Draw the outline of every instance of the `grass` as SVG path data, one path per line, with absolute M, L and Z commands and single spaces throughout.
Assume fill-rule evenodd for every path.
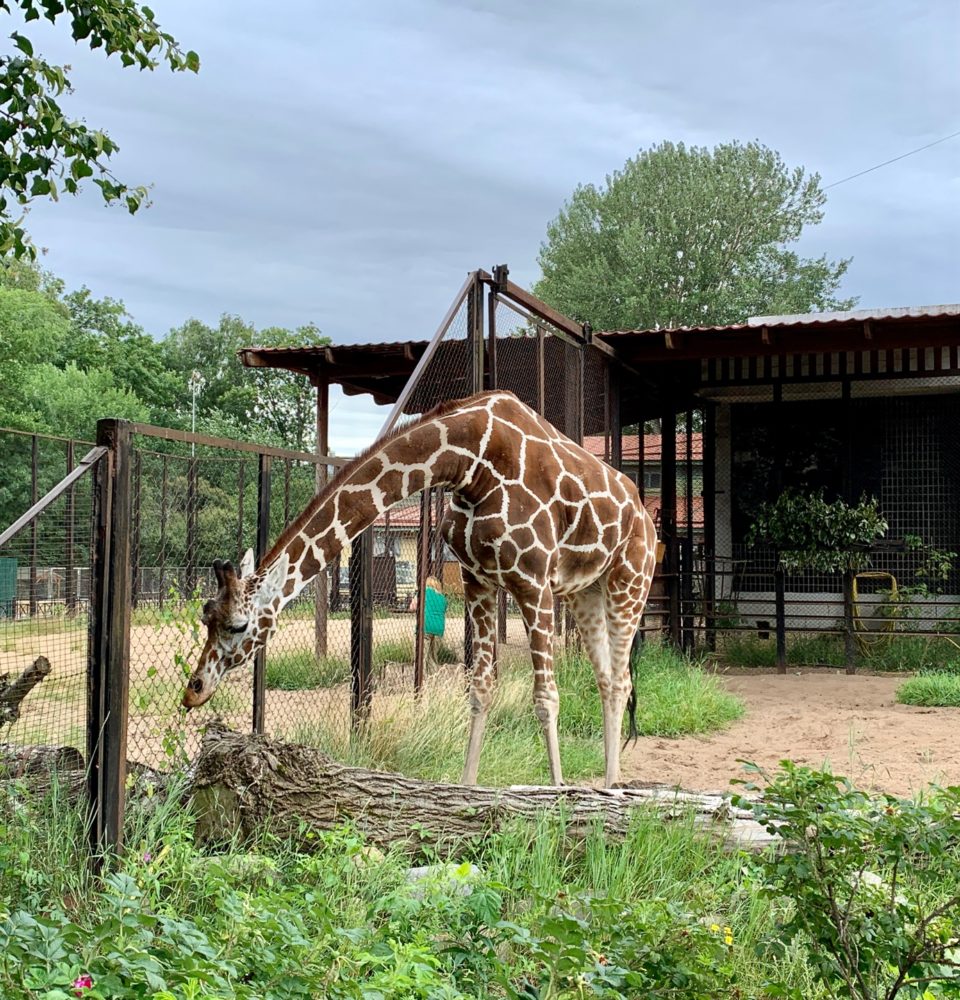
M 125 830 L 127 853 L 94 879 L 84 857 L 84 816 L 55 786 L 46 802 L 0 794 L 0 993 L 7 1000 L 73 995 L 71 981 L 86 972 L 105 996 L 202 997 L 366 996 L 494 1000 L 506 995 L 495 976 L 510 976 L 522 996 L 524 976 L 546 988 L 545 960 L 532 944 L 508 934 L 491 948 L 499 921 L 511 921 L 572 952 L 618 953 L 653 902 L 671 906 L 663 940 L 708 934 L 710 922 L 730 927 L 734 943 L 720 958 L 735 974 L 738 990 L 715 995 L 760 997 L 767 977 L 780 976 L 805 997 L 819 998 L 803 955 L 791 949 L 782 960 L 764 950 L 763 936 L 775 927 L 778 906 L 754 893 L 750 859 L 724 852 L 683 817 L 670 823 L 640 811 L 621 842 L 592 833 L 581 849 L 571 849 L 562 820 L 546 817 L 535 823 L 511 823 L 501 831 L 434 860 L 474 865 L 470 893 L 460 894 L 457 879 L 409 882 L 410 857 L 398 848 L 367 858 L 360 838 L 348 828 L 316 836 L 309 854 L 263 830 L 253 843 L 227 843 L 213 853 L 194 846 L 192 818 L 175 796 L 145 801 L 132 797 Z M 602 910 L 558 931 L 547 926 L 560 909 L 589 911 L 593 900 Z M 677 998 L 687 994 L 666 983 L 652 995 Z M 558 989 L 535 994 L 557 998 L 594 995 Z M 616 907 L 617 921 L 602 917 L 604 904 Z M 122 920 L 123 945 L 114 943 Z M 584 956 L 584 969 L 597 966 Z
M 374 647 L 372 655 L 373 667 L 382 669 L 389 662 L 409 664 L 413 662 L 415 653 L 414 639 L 409 637 L 399 640 L 391 640 L 380 643 Z M 457 652 L 450 647 L 442 640 L 437 640 L 435 644 L 435 652 L 436 662 L 443 664 L 456 663 L 459 659 Z
M 469 716 L 469 702 L 460 683 L 430 685 L 420 698 L 397 699 L 388 715 L 378 717 L 362 736 L 350 739 L 341 728 L 305 723 L 291 733 L 293 741 L 321 746 L 335 756 L 351 763 L 438 781 L 458 781 L 461 775 Z M 707 733 L 719 729 L 743 715 L 743 703 L 725 691 L 720 681 L 668 649 L 652 643 L 645 647 L 636 668 L 637 722 L 641 735 L 676 736 Z M 525 657 L 502 663 L 500 680 L 488 720 L 478 780 L 489 785 L 549 783 L 549 775 L 541 730 L 533 711 L 531 667 Z M 561 762 L 566 780 L 574 781 L 603 773 L 602 718 L 599 694 L 590 664 L 583 656 L 560 656 L 555 663 L 560 696 L 559 730 Z
M 897 689 L 896 700 L 902 704 L 929 707 L 960 707 L 960 673 L 940 672 L 928 672 L 908 679 Z
M 885 641 L 876 643 L 865 653 L 859 652 L 858 666 L 863 669 L 894 672 L 916 672 L 949 667 L 954 664 L 960 669 L 960 649 L 948 637 L 896 635 Z M 837 667 L 845 667 L 844 639 L 841 635 L 800 635 L 787 636 L 787 663 L 791 666 L 827 665 Z M 773 667 L 776 663 L 776 647 L 774 638 L 762 639 L 752 635 L 731 634 L 723 638 L 718 650 L 721 660 L 726 664 L 739 667 Z
M 333 656 L 317 658 L 312 652 L 305 650 L 273 653 L 267 658 L 265 681 L 267 689 L 280 690 L 310 690 L 334 686 L 348 680 L 350 676 L 350 663 L 346 658 Z

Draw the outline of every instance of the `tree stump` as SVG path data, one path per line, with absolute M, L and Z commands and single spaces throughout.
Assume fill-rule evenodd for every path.
M 563 816 L 568 837 L 581 840 L 599 826 L 609 838 L 621 838 L 627 830 L 633 810 L 651 807 L 666 818 L 690 815 L 705 830 L 736 846 L 760 847 L 773 841 L 746 810 L 734 808 L 725 795 L 688 793 L 664 787 L 600 789 L 576 786 L 487 788 L 437 783 L 340 764 L 316 748 L 283 743 L 258 735 L 240 734 L 219 729 L 208 730 L 198 755 L 192 791 L 198 821 L 197 834 L 201 840 L 223 841 L 235 835 L 251 837 L 266 827 L 279 836 L 301 839 L 303 830 L 325 831 L 349 821 L 377 846 L 403 846 L 415 854 L 423 847 L 486 836 L 518 818 L 534 819 L 549 810 Z
M 0 726 L 16 722 L 20 716 L 20 706 L 27 694 L 51 672 L 51 665 L 48 659 L 41 655 L 20 676 L 15 682 L 9 684 L 9 675 L 0 675 Z

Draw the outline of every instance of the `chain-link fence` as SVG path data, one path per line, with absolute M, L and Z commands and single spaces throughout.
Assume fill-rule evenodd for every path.
M 91 541 L 95 492 L 91 466 L 83 461 L 92 447 L 87 443 L 43 435 L 4 430 L 0 432 L 0 447 L 5 459 L 4 481 L 0 488 L 0 524 L 4 529 L 0 546 L 0 772 L 18 774 L 54 760 L 81 769 L 87 744 L 87 679 Z M 68 485 L 44 501 L 72 472 Z

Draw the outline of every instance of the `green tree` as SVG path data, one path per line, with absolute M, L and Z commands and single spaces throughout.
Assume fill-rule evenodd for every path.
M 260 330 L 236 316 L 224 315 L 216 328 L 193 319 L 170 333 L 163 343 L 168 371 L 175 373 L 182 390 L 174 419 L 185 425 L 189 420 L 192 399 L 188 384 L 194 370 L 201 375 L 197 404 L 198 423 L 206 432 L 241 437 L 303 450 L 311 450 L 315 436 L 315 394 L 306 376 L 273 369 L 245 369 L 236 354 L 241 348 L 253 346 L 303 346 L 328 344 L 329 340 L 312 323 L 293 330 L 275 327 Z
M 66 309 L 42 292 L 25 288 L 0 288 L 0 354 L 3 358 L 3 374 L 0 378 L 0 425 L 22 429 L 41 429 L 36 426 L 39 416 L 24 391 L 24 385 L 35 367 L 58 355 L 69 336 L 70 324 Z
M 807 177 L 802 168 L 788 169 L 777 153 L 759 144 L 727 143 L 710 149 L 666 142 L 641 153 L 607 178 L 605 186 L 580 185 L 549 227 L 538 258 L 544 275 L 534 290 L 553 307 L 598 329 L 670 327 L 741 322 L 749 316 L 851 307 L 854 301 L 834 297 L 850 260 L 805 259 L 791 249 L 806 227 L 821 222 L 825 200 L 817 173 Z
M 36 254 L 23 227 L 23 217 L 31 201 L 38 197 L 57 199 L 61 190 L 76 195 L 84 179 L 92 177 L 106 204 L 121 203 L 133 214 L 147 201 L 147 187 L 126 185 L 115 177 L 107 164 L 119 147 L 108 134 L 67 116 L 58 99 L 72 90 L 68 66 L 54 65 L 35 52 L 30 38 L 20 30 L 12 32 L 13 51 L 0 57 L 0 254 L 29 255 Z M 184 53 L 171 35 L 161 30 L 150 7 L 125 0 L 0 0 L 0 11 L 10 14 L 17 9 L 25 22 L 69 18 L 72 38 L 110 56 L 116 54 L 123 66 L 152 70 L 165 62 L 172 71 L 199 70 L 199 57 L 192 50 Z
M 82 370 L 72 363 L 64 368 L 47 363 L 33 366 L 26 377 L 23 388 L 24 400 L 34 420 L 33 430 L 86 440 L 93 440 L 98 418 L 108 416 L 145 422 L 150 416 L 149 407 L 130 390 L 116 384 L 110 372 L 104 369 Z
M 110 298 L 96 299 L 87 287 L 64 295 L 62 301 L 69 314 L 71 325 L 71 336 L 59 363 L 62 367 L 72 363 L 85 371 L 103 370 L 110 373 L 115 386 L 137 396 L 151 410 L 151 419 L 159 419 L 174 408 L 182 389 L 175 375 L 168 369 L 164 350 L 161 344 L 144 332 L 141 326 L 133 321 L 122 302 Z

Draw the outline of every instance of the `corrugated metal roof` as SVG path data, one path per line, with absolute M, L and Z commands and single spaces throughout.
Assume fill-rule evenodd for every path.
M 960 304 L 883 308 L 840 312 L 830 312 L 752 317 L 745 322 L 732 324 L 651 328 L 641 329 L 620 329 L 608 331 L 597 331 L 595 335 L 606 339 L 643 336 L 662 336 L 669 333 L 696 332 L 733 332 L 764 327 L 772 328 L 794 326 L 829 327 L 868 322 L 892 322 L 956 317 L 960 316 Z

